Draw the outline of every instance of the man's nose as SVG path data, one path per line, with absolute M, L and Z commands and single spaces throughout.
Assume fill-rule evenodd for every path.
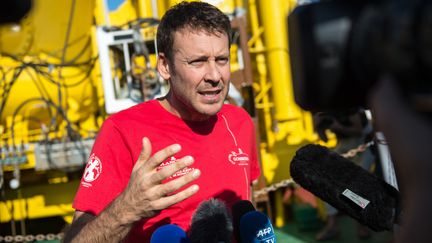
M 214 60 L 207 62 L 207 68 L 205 76 L 205 80 L 210 82 L 217 83 L 221 80 L 222 75 L 221 74 L 220 69 L 217 65 L 217 64 Z

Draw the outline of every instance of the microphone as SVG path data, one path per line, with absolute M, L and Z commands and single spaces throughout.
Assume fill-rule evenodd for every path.
M 370 173 L 349 160 L 330 150 L 325 147 L 318 145 L 309 144 L 299 149 L 291 162 L 290 169 L 291 175 L 295 182 L 299 184 L 304 188 L 314 194 L 334 207 L 345 213 L 375 231 L 391 230 L 395 223 L 399 223 L 400 207 L 400 198 L 399 191 L 378 177 Z
M 276 240 L 273 227 L 269 219 L 265 214 L 258 211 L 251 211 L 242 216 L 240 220 L 240 233 L 241 243 L 275 243 Z
M 240 221 L 243 216 L 247 213 L 253 211 L 255 211 L 255 208 L 252 203 L 248 200 L 241 200 L 237 202 L 232 206 L 232 210 L 233 226 L 234 236 L 236 240 L 236 242 L 241 242 L 240 229 Z
M 190 243 L 190 241 L 186 233 L 183 229 L 176 225 L 172 224 L 168 224 L 160 227 L 155 230 L 152 235 L 150 241 L 150 243 L 168 243 L 166 242 L 175 243 Z
M 225 203 L 217 199 L 211 199 L 204 201 L 200 204 L 192 217 L 190 230 L 189 233 L 189 237 L 192 243 L 230 243 L 233 231 L 232 221 Z

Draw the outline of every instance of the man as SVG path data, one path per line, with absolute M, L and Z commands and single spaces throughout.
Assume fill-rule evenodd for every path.
M 176 224 L 187 231 L 194 211 L 202 201 L 211 198 L 217 198 L 225 202 L 229 207 L 237 201 L 251 198 L 250 185 L 259 175 L 253 122 L 243 109 L 223 103 L 228 93 L 230 74 L 229 42 L 230 30 L 230 22 L 226 15 L 212 5 L 200 2 L 183 2 L 168 10 L 162 19 L 157 31 L 158 59 L 157 67 L 161 76 L 169 82 L 170 90 L 164 98 L 143 103 L 113 115 L 105 121 L 96 141 L 73 205 L 76 210 L 71 228 L 65 236 L 65 242 L 148 242 L 154 230 L 165 224 Z

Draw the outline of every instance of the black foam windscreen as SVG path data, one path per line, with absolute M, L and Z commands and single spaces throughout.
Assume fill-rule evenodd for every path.
M 310 144 L 299 149 L 291 162 L 290 169 L 291 175 L 295 182 L 299 184 L 304 188 L 336 208 L 354 218 L 363 224 L 376 231 L 391 230 L 398 221 L 400 213 L 400 198 L 399 191 L 378 177 L 370 173 L 349 160 L 323 146 Z
M 232 220 L 225 203 L 217 199 L 211 199 L 204 201 L 200 204 L 192 217 L 190 230 L 189 231 L 189 238 L 192 243 L 230 243 L 231 241 L 233 231 Z

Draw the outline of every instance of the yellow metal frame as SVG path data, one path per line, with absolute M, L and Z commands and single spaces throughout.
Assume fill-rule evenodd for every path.
M 296 7 L 296 1 L 272 0 L 248 0 L 248 6 L 251 37 L 249 41 L 250 52 L 256 69 L 254 87 L 256 93 L 255 102 L 259 115 L 258 119 L 260 130 L 260 149 L 263 173 L 266 179 L 267 184 L 273 184 L 290 178 L 289 165 L 296 151 L 302 146 L 309 143 L 321 143 L 314 131 L 311 114 L 300 109 L 294 101 L 288 46 L 288 39 L 287 16 Z M 285 217 L 282 191 L 275 191 L 275 226 L 280 227 L 285 224 Z M 334 144 L 334 138 L 328 144 Z

